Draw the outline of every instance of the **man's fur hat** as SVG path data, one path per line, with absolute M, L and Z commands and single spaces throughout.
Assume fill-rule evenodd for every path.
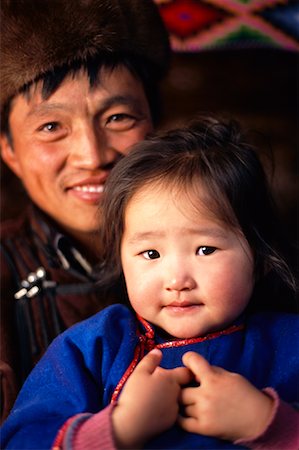
M 157 78 L 162 75 L 168 63 L 169 49 L 168 37 L 157 7 L 151 0 L 1 0 L 1 59 L 0 70 L 1 110 L 10 97 L 15 96 L 23 86 L 52 69 L 76 61 L 81 61 L 102 52 L 126 52 L 143 57 L 152 63 L 156 69 Z

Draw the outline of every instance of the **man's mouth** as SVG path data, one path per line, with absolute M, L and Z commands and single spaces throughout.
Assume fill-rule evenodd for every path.
M 82 186 L 74 186 L 73 189 L 75 191 L 87 193 L 102 193 L 104 189 L 104 185 L 86 185 Z
M 104 179 L 99 182 L 86 181 L 86 184 L 82 183 L 80 184 L 76 184 L 68 188 L 68 192 L 78 200 L 88 204 L 94 205 L 98 205 L 102 197 L 104 189 L 105 180 Z

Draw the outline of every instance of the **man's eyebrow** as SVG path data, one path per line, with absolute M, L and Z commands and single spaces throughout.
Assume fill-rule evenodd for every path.
M 65 110 L 69 109 L 66 104 L 58 103 L 43 103 L 36 105 L 28 111 L 27 116 L 28 117 L 36 115 L 41 117 L 46 115 L 50 112 L 56 110 Z
M 105 99 L 100 103 L 99 113 L 102 113 L 112 107 L 119 105 L 133 106 L 135 109 L 141 113 L 140 103 L 136 97 L 131 95 L 115 95 L 117 96 L 112 96 Z M 40 117 L 45 116 L 53 111 L 60 110 L 69 111 L 73 108 L 66 103 L 44 103 L 44 102 L 37 105 L 33 106 L 27 114 L 27 117 L 33 116 L 35 115 Z
M 118 95 L 112 96 L 107 98 L 102 102 L 100 110 L 104 110 L 103 111 L 115 106 L 120 105 L 132 106 L 137 109 L 140 110 L 140 101 L 136 97 L 129 94 L 127 95 Z

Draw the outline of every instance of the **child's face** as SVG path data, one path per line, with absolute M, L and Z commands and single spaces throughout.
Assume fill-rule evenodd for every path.
M 245 238 L 238 232 L 230 229 L 203 206 L 195 210 L 186 194 L 172 194 L 166 189 L 157 190 L 154 185 L 138 190 L 129 202 L 125 211 L 124 232 L 121 245 L 121 260 L 129 297 L 133 308 L 142 317 L 164 330 L 170 335 L 177 338 L 190 338 L 200 336 L 228 325 L 244 310 L 251 296 L 254 284 L 253 265 L 253 254 Z

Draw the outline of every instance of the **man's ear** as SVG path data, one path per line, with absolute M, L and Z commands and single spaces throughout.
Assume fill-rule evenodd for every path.
M 20 178 L 21 178 L 21 169 L 18 158 L 14 151 L 12 147 L 12 145 L 8 138 L 5 134 L 1 134 L 0 137 L 0 144 L 1 156 L 3 160 L 12 171 Z

